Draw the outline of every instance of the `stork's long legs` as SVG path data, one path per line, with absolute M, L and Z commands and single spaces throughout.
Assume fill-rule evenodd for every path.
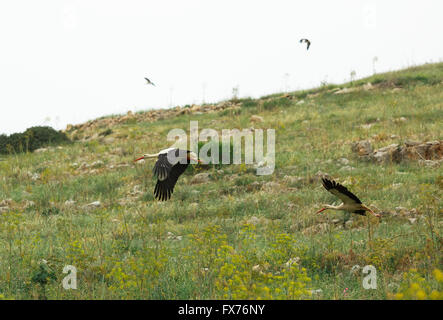
M 374 211 L 365 205 L 362 205 L 362 207 L 376 217 L 380 218 L 381 217 L 380 214 L 375 213 Z

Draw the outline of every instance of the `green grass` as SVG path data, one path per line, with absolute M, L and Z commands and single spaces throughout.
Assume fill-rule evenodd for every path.
M 350 142 L 370 138 L 374 148 L 411 140 L 423 141 L 442 140 L 443 126 L 443 64 L 439 63 L 378 75 L 341 85 L 330 85 L 288 94 L 276 94 L 258 99 L 238 99 L 241 109 L 195 115 L 189 114 L 153 122 L 129 122 L 108 128 L 97 127 L 98 139 L 86 142 L 78 141 L 62 148 L 35 154 L 31 153 L 2 156 L 0 163 L 0 200 L 11 199 L 0 215 L 0 298 L 15 299 L 295 299 L 347 299 L 442 298 L 442 278 L 437 269 L 442 269 L 442 201 L 443 175 L 440 168 L 424 167 L 415 162 L 381 165 L 360 161 L 351 151 Z M 131 161 L 141 154 L 162 149 L 169 145 L 165 135 L 173 128 L 189 129 L 189 120 L 199 120 L 199 129 L 212 128 L 221 133 L 221 129 L 250 128 L 276 130 L 276 169 L 271 176 L 257 176 L 251 165 L 195 166 L 180 177 L 170 201 L 161 203 L 153 199 L 154 179 L 152 175 L 153 160 L 138 166 Z M 386 212 L 380 222 L 366 217 L 352 215 L 344 230 L 342 222 L 346 215 L 340 212 L 315 213 L 323 203 L 331 204 L 338 200 L 323 189 L 316 176 L 319 171 L 327 173 L 347 186 L 367 204 Z M 373 264 L 377 271 L 377 290 L 367 290 L 362 287 L 363 274 L 350 272 L 354 265 L 362 266 Z M 78 290 L 64 290 L 61 286 L 65 264 L 77 267 Z M 333 94 L 336 88 L 359 87 L 368 82 L 375 87 L 371 90 L 357 90 L 344 94 Z M 201 172 L 210 172 L 210 183 L 191 184 L 192 176 Z M 394 208 L 399 206 L 416 210 L 416 216 L 405 216 Z M 353 171 L 343 171 L 337 159 L 348 158 Z M 254 113 L 263 117 L 265 122 L 251 123 L 249 119 Z M 98 199 L 100 207 L 84 206 Z M 284 265 L 296 257 L 298 262 L 289 266 Z M 311 295 L 309 291 L 318 289 L 323 292 Z M 32 173 L 39 173 L 39 179 L 32 179 Z M 394 120 L 401 117 L 407 118 L 403 123 Z M 93 131 L 80 134 L 92 137 Z M 40 263 L 46 259 L 48 270 Z M 371 128 L 361 127 L 371 122 Z M 300 177 L 291 180 L 284 176 Z M 74 204 L 64 204 L 73 199 Z

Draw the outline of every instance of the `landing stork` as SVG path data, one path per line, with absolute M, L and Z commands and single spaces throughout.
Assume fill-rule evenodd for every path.
M 337 210 L 341 210 L 362 215 L 366 215 L 366 211 L 379 218 L 381 217 L 380 214 L 374 213 L 370 208 L 366 206 L 359 200 L 357 196 L 350 192 L 347 188 L 340 184 L 332 180 L 329 180 L 325 178 L 322 178 L 322 182 L 325 189 L 343 201 L 343 203 L 337 206 L 329 205 L 323 205 L 325 206 L 316 213 L 320 213 L 328 209 Z
M 192 160 L 197 163 L 201 163 L 196 154 L 192 151 L 175 148 L 162 149 L 158 154 L 145 154 L 141 157 L 133 161 L 136 162 L 143 159 L 154 158 L 158 158 L 153 169 L 154 176 L 158 178 L 154 191 L 155 198 L 162 201 L 170 199 L 172 193 L 175 185 L 180 175 L 182 175 Z

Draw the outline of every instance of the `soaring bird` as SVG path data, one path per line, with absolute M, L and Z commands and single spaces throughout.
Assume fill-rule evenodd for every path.
M 156 85 L 152 82 L 152 81 L 145 77 L 145 81 L 146 79 L 148 86 L 149 84 L 154 86 Z
M 307 39 L 300 39 L 299 43 L 300 42 L 301 43 L 305 42 L 307 45 L 307 50 L 308 50 L 311 44 L 311 42 Z
M 340 184 L 332 180 L 329 180 L 325 178 L 322 178 L 322 182 L 325 189 L 343 201 L 342 205 L 334 206 L 330 205 L 326 205 L 320 210 L 316 213 L 319 213 L 328 209 L 341 210 L 362 215 L 366 215 L 366 210 L 376 217 L 380 217 L 380 215 L 375 213 L 369 208 L 360 201 L 357 196 L 350 192 L 347 188 Z
M 201 163 L 196 154 L 192 151 L 175 148 L 162 149 L 158 154 L 145 154 L 141 157 L 135 160 L 135 162 L 144 159 L 158 157 L 153 169 L 154 176 L 157 176 L 157 182 L 154 191 L 155 198 L 162 201 L 170 199 L 172 193 L 175 185 L 180 175 L 184 173 L 191 160 Z

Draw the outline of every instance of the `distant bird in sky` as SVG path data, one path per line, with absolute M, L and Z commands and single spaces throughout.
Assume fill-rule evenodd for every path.
M 155 86 L 155 84 L 149 79 L 145 77 L 145 81 L 146 79 L 148 86 L 149 84 Z
M 337 206 L 326 205 L 320 210 L 316 213 L 319 213 L 328 209 L 341 210 L 362 215 L 366 215 L 366 210 L 376 217 L 380 217 L 380 215 L 375 213 L 369 208 L 360 201 L 357 196 L 350 192 L 347 188 L 340 184 L 332 180 L 322 178 L 322 182 L 325 189 L 343 201 L 343 203 Z
M 298 42 L 303 43 L 304 41 L 307 45 L 307 50 L 308 50 L 311 44 L 311 42 L 307 39 L 302 39 Z
M 196 154 L 192 151 L 175 148 L 162 149 L 158 154 L 144 154 L 143 156 L 133 161 L 135 162 L 144 159 L 158 157 L 153 169 L 154 176 L 158 178 L 154 191 L 154 195 L 156 199 L 163 201 L 170 199 L 172 193 L 175 185 L 180 175 L 184 173 L 191 160 L 201 163 Z

